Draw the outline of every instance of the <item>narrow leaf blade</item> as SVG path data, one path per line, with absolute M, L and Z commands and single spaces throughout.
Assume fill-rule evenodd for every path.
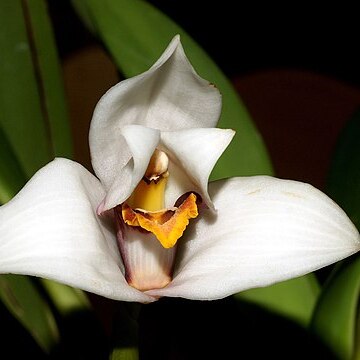
M 38 291 L 29 278 L 25 276 L 13 275 L 0 275 L 0 298 L 11 312 L 22 324 L 29 332 L 43 349 L 45 351 L 49 353 L 51 349 L 58 341 L 59 335 L 56 323 L 49 307 L 40 295 Z
M 308 274 L 308 275 L 286 281 L 264 288 L 259 288 L 246 291 L 235 295 L 235 298 L 251 302 L 256 304 L 270 311 L 291 319 L 306 328 L 310 323 L 315 306 L 320 292 L 320 288 L 314 274 Z
M 91 305 L 89 300 L 85 294 L 82 290 L 76 289 L 66 285 L 61 284 L 51 280 L 46 279 L 42 279 L 41 282 L 42 285 L 46 290 L 60 314 L 64 317 L 74 312 L 79 311 L 91 310 Z
M 360 289 L 360 258 L 357 256 L 342 263 L 330 278 L 324 288 L 312 320 L 312 328 L 327 344 L 340 359 L 352 359 L 359 352 L 360 346 L 357 341 L 356 328 L 356 322 L 358 318 L 358 312 Z M 327 191 L 334 200 L 341 205 L 355 224 L 360 228 L 360 150 L 359 146 L 360 130 L 360 111 L 357 111 L 341 133 L 331 165 L 327 182 Z
M 54 156 L 72 157 L 72 144 L 70 128 L 61 71 L 53 33 L 45 2 L 44 0 L 33 0 L 26 2 L 29 15 L 29 21 L 31 26 L 36 58 L 36 63 L 39 74 L 39 95 L 42 97 L 44 121 L 48 122 L 53 149 Z
M 324 288 L 313 316 L 311 327 L 314 332 L 325 342 L 340 359 L 348 360 L 353 358 L 356 344 L 355 341 L 355 336 L 358 300 L 360 292 L 360 258 L 343 262 L 335 272 Z
M 0 2 L 0 20 L 3 28 L 0 34 L 0 123 L 7 138 L 26 175 L 30 176 L 52 157 L 50 144 L 43 118 L 35 70 L 32 59 L 32 46 L 27 33 L 26 13 L 20 0 L 6 0 Z
M 360 109 L 353 116 L 341 134 L 335 152 L 331 165 L 327 181 L 327 192 L 339 205 L 343 207 L 358 229 L 360 228 L 360 149 L 359 145 L 360 131 Z
M 7 138 L 4 133 L 0 123 L 0 204 L 6 203 L 8 201 L 17 193 L 26 182 L 26 178 L 24 173 L 15 155 Z

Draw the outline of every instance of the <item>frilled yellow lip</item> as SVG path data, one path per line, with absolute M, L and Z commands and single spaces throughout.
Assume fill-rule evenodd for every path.
M 193 193 L 187 194 L 180 198 L 186 197 L 179 206 L 174 207 L 170 209 L 165 208 L 165 190 L 169 175 L 168 168 L 169 160 L 165 152 L 155 149 L 143 178 L 138 184 L 131 195 L 121 207 L 122 220 L 129 226 L 137 227 L 155 235 L 163 247 L 167 249 L 174 247 L 177 241 L 183 234 L 189 223 L 189 220 L 198 216 L 197 196 Z
M 174 246 L 185 230 L 189 223 L 189 220 L 198 216 L 198 208 L 196 202 L 197 197 L 194 193 L 190 193 L 188 197 L 184 200 L 180 206 L 176 208 L 157 211 L 147 211 L 140 209 L 132 209 L 126 202 L 122 206 L 122 216 L 124 221 L 127 225 L 139 227 L 154 234 L 164 248 L 170 248 Z

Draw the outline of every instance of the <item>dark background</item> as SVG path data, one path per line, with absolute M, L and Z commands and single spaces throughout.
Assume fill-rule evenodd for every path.
M 265 69 L 284 68 L 305 69 L 332 76 L 358 86 L 360 82 L 359 59 L 359 33 L 357 13 L 351 6 L 302 4 L 284 5 L 280 7 L 254 4 L 252 8 L 248 2 L 229 1 L 213 2 L 201 2 L 174 0 L 151 0 L 150 2 L 169 16 L 187 31 L 210 55 L 230 78 Z M 55 28 L 60 53 L 63 57 L 94 40 L 82 26 L 72 10 L 68 0 L 61 1 L 52 0 L 48 1 Z

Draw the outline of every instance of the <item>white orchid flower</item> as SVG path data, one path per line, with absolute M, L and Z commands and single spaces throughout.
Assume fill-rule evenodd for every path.
M 233 137 L 234 131 L 215 128 L 220 114 L 221 100 L 218 90 L 196 74 L 185 55 L 179 39 L 175 37 L 158 61 L 146 72 L 116 85 L 105 94 L 96 107 L 90 128 L 90 146 L 95 177 L 78 163 L 65 159 L 57 159 L 38 171 L 14 199 L 0 208 L 0 272 L 32 275 L 51 279 L 113 299 L 128 301 L 151 302 L 162 296 L 182 297 L 192 299 L 218 299 L 246 289 L 264 286 L 311 272 L 357 252 L 360 247 L 359 233 L 343 211 L 323 193 L 307 184 L 264 176 L 235 178 L 208 183 L 208 179 L 214 165 Z

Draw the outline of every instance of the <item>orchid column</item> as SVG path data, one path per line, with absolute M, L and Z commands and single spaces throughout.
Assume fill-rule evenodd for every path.
M 217 89 L 197 75 L 184 54 L 179 37 L 175 37 L 158 61 L 146 72 L 116 85 L 105 94 L 96 107 L 90 130 L 90 146 L 95 177 L 76 162 L 64 159 L 57 159 L 40 170 L 14 199 L 0 208 L 0 272 L 34 275 L 52 279 L 117 300 L 151 302 L 162 296 L 175 296 L 193 299 L 217 299 L 250 288 L 264 286 L 310 272 L 337 261 L 358 251 L 360 247 L 359 233 L 343 211 L 324 194 L 307 184 L 263 176 L 227 179 L 208 184 L 208 179 L 214 165 L 233 137 L 234 131 L 215 128 L 220 114 L 221 98 Z

